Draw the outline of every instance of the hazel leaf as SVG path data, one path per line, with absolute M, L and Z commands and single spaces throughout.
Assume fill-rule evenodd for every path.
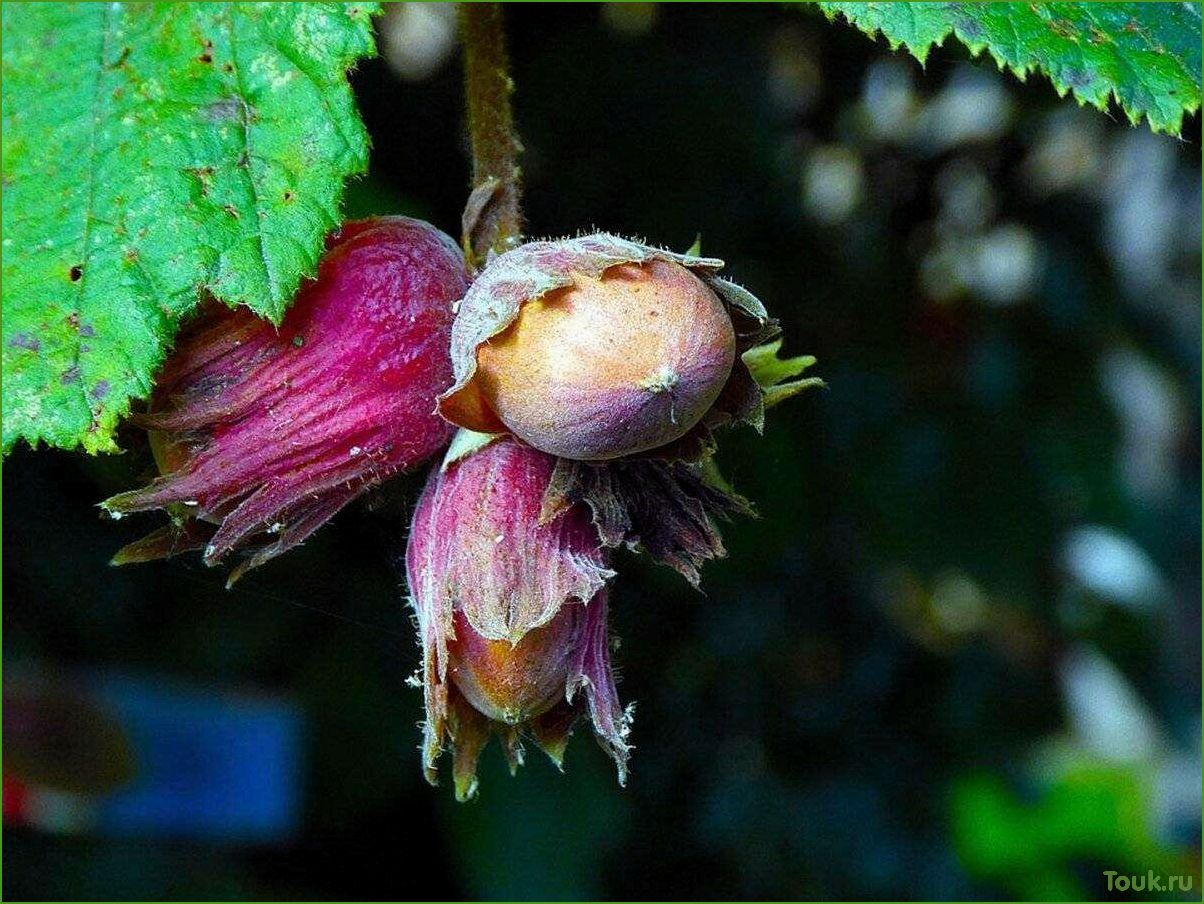
M 1023 81 L 1031 71 L 1046 74 L 1060 97 L 1071 94 L 1080 105 L 1088 104 L 1105 111 L 1113 96 L 1134 126 L 1144 117 L 1153 131 L 1179 134 L 1185 114 L 1199 110 L 1201 89 L 1201 9 L 1199 3 L 1053 2 L 1049 3 L 865 2 L 820 2 L 819 6 L 830 20 L 841 16 L 871 37 L 881 32 L 892 49 L 904 47 L 923 64 L 931 48 L 952 34 L 976 56 L 986 51 L 1001 70 L 1008 69 Z
M 345 74 L 358 58 L 374 52 L 371 21 L 375 3 L 117 4 L 3 4 L 3 329 L 3 447 L 6 452 L 19 440 L 93 452 L 115 450 L 113 432 L 133 399 L 146 396 L 179 324 L 205 292 L 279 322 L 303 277 L 315 271 L 326 233 L 338 223 L 344 179 L 366 169 L 369 142 Z

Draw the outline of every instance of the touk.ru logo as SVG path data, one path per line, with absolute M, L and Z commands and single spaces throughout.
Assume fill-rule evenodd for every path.
M 1192 891 L 1194 883 L 1194 877 L 1190 875 L 1182 876 L 1171 876 L 1157 875 L 1152 869 L 1143 875 L 1126 875 L 1114 870 L 1108 870 L 1103 873 L 1106 878 L 1108 891 L 1163 892 Z

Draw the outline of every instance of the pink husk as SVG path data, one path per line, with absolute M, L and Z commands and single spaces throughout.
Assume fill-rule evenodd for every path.
M 625 778 L 629 714 L 619 704 L 609 657 L 606 621 L 607 608 L 606 581 L 613 575 L 585 506 L 566 506 L 552 518 L 540 521 L 541 506 L 555 467 L 555 459 L 511 440 L 500 440 L 432 474 L 416 509 L 406 556 L 407 574 L 423 652 L 422 679 L 427 716 L 422 747 L 427 780 L 436 780 L 436 760 L 446 743 L 455 750 L 455 774 L 458 797 L 475 792 L 475 761 L 482 745 L 480 715 L 464 713 L 469 703 L 450 676 L 450 646 L 457 630 L 475 632 L 482 640 L 518 642 L 531 630 L 550 630 L 564 647 L 553 651 L 563 685 L 564 702 L 520 725 L 485 720 L 502 737 L 513 766 L 521 761 L 520 729 L 529 734 L 558 762 L 571 727 L 579 716 L 589 716 L 600 741 L 618 764 L 620 780 Z M 455 647 L 470 654 L 482 646 L 475 639 L 463 638 Z M 528 678 L 545 683 L 552 675 L 539 667 Z
M 402 216 L 352 222 L 331 236 L 317 278 L 304 284 L 279 329 L 244 310 L 213 309 L 182 341 L 161 373 L 151 411 L 137 420 L 186 455 L 183 464 L 144 489 L 118 495 L 102 505 L 117 514 L 185 505 L 188 516 L 219 524 L 204 553 L 205 562 L 213 565 L 234 549 L 251 548 L 250 568 L 304 540 L 349 501 L 397 472 L 418 466 L 450 440 L 451 428 L 434 413 L 435 397 L 453 378 L 447 351 L 453 304 L 467 288 L 468 276 L 459 250 L 451 239 L 426 223 Z

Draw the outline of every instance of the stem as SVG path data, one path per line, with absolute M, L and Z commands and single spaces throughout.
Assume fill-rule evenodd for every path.
M 459 22 L 464 48 L 465 89 L 473 162 L 472 191 L 463 216 L 463 245 L 471 263 L 478 268 L 485 263 L 489 252 L 501 253 L 520 243 L 522 227 L 520 207 L 521 171 L 516 159 L 523 148 L 514 129 L 511 102 L 514 85 L 509 73 L 509 59 L 506 51 L 501 3 L 486 2 L 459 4 Z

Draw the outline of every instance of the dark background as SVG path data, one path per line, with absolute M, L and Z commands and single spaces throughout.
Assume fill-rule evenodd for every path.
M 153 466 L 144 440 L 130 430 L 120 457 L 17 451 L 4 467 L 4 668 L 55 675 L 129 674 L 206 689 L 269 692 L 294 704 L 305 720 L 301 813 L 292 838 L 260 844 L 5 827 L 5 898 L 999 898 L 1109 896 L 1101 872 L 1190 874 L 1200 888 L 1200 126 L 1193 116 L 1180 141 L 1059 99 L 1041 76 L 1024 85 L 951 43 L 925 66 L 818 14 L 772 6 L 508 7 L 532 236 L 559 236 L 595 226 L 684 250 L 696 236 L 783 321 L 789 353 L 815 353 L 828 386 L 773 411 L 763 438 L 745 430 L 723 436 L 720 465 L 761 516 L 725 527 L 730 558 L 707 567 L 701 596 L 671 571 L 626 556 L 612 601 L 622 697 L 637 701 L 631 781 L 623 791 L 584 728 L 573 738 L 563 776 L 535 752 L 512 780 L 495 744 L 483 756 L 481 797 L 465 806 L 421 780 L 418 751 L 421 694 L 405 685 L 419 656 L 396 571 L 405 526 L 395 507 L 347 510 L 307 545 L 223 590 L 224 576 L 188 559 L 115 571 L 107 557 L 156 523 L 151 517 L 104 523 L 94 504 L 143 480 Z M 383 58 L 364 63 L 352 78 L 374 144 L 372 173 L 350 190 L 349 214 L 407 211 L 456 233 L 467 180 L 458 68 L 439 7 L 392 12 L 381 22 Z M 405 511 L 421 476 L 393 487 Z

